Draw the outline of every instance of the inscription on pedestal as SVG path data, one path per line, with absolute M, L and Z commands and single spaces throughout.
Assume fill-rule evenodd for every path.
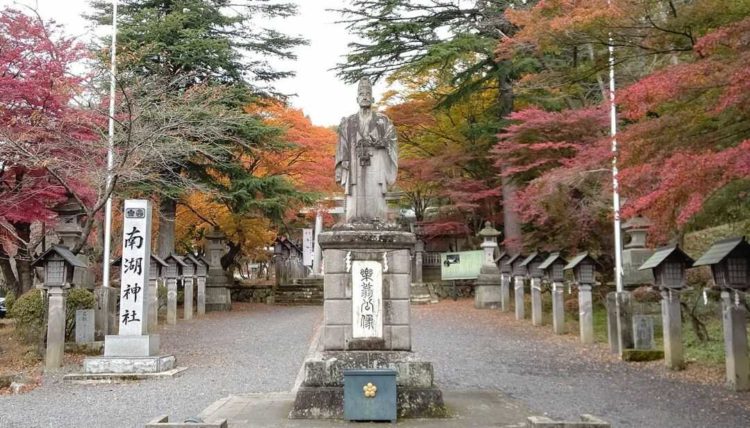
M 382 267 L 381 263 L 373 261 L 352 261 L 351 270 L 353 288 L 352 293 L 352 328 L 353 338 L 357 339 L 376 338 L 383 338 L 383 294 L 382 290 L 383 282 Z

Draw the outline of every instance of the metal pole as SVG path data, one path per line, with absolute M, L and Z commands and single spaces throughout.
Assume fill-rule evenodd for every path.
M 614 218 L 615 256 L 615 279 L 617 292 L 623 292 L 622 275 L 623 277 L 622 260 L 621 227 L 619 187 L 617 159 L 617 118 L 615 96 L 614 55 L 613 39 L 610 31 L 608 48 L 609 56 L 609 88 L 610 110 L 610 128 L 612 140 L 611 150 L 613 155 L 612 160 L 613 205 Z
M 114 164 L 114 121 L 115 107 L 116 85 L 116 45 L 117 23 L 117 0 L 113 0 L 111 55 L 109 115 L 108 145 L 107 164 L 106 191 L 109 191 L 113 180 L 113 175 L 112 171 Z M 110 277 L 111 234 L 112 212 L 112 199 L 111 192 L 107 199 L 105 209 L 104 232 L 103 276 L 103 280 L 102 287 L 109 287 Z

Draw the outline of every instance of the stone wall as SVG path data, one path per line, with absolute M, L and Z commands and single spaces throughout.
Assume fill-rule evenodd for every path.
M 237 302 L 262 303 L 270 303 L 274 293 L 274 288 L 268 284 L 263 286 L 235 286 L 230 288 L 231 296 L 232 301 Z

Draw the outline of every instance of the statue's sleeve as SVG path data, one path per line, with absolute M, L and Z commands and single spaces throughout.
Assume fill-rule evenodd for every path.
M 346 193 L 348 194 L 348 183 L 350 163 L 349 154 L 350 154 L 347 128 L 347 118 L 343 117 L 338 130 L 338 141 L 335 158 L 335 178 L 337 183 L 341 184 L 344 188 Z
M 385 126 L 384 138 L 387 144 L 388 157 L 389 161 L 385 173 L 386 182 L 388 186 L 392 186 L 396 181 L 398 169 L 398 157 L 397 136 L 395 127 L 389 118 L 386 117 Z

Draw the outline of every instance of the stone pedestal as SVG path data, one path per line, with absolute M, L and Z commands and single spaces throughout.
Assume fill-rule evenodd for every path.
M 676 370 L 681 370 L 684 366 L 684 358 L 682 338 L 682 327 L 679 291 L 675 290 L 666 290 L 661 292 L 662 296 L 661 306 L 662 312 L 664 351 L 665 364 L 669 369 Z
M 543 326 L 542 296 L 541 289 L 541 278 L 532 278 L 531 281 L 532 314 L 532 325 L 537 326 Z
M 581 342 L 585 344 L 594 344 L 593 312 L 593 309 L 591 287 L 590 285 L 579 285 L 579 314 L 580 336 Z
M 167 278 L 167 325 L 175 325 L 177 322 L 177 278 Z
M 501 305 L 501 311 L 506 312 L 510 311 L 510 286 L 511 276 L 506 273 L 501 273 L 501 285 L 500 289 Z
M 194 283 L 194 277 L 187 277 L 183 279 L 184 289 L 184 300 L 183 307 L 184 313 L 183 318 L 186 320 L 191 320 L 193 317 L 193 305 Z
M 197 277 L 197 315 L 200 317 L 204 316 L 206 311 L 206 277 Z
M 411 350 L 410 307 L 411 264 L 410 251 L 414 244 L 414 235 L 408 232 L 373 230 L 338 230 L 334 232 L 325 232 L 318 236 L 323 253 L 324 269 L 324 319 L 323 342 L 324 350 Z M 351 264 L 353 260 L 374 261 L 382 263 L 383 293 L 383 336 L 381 345 L 365 344 L 352 339 L 353 314 L 352 305 L 352 279 Z
M 515 317 L 517 320 L 521 320 L 525 318 L 525 300 L 524 281 L 523 277 L 519 276 L 515 276 L 514 279 L 515 310 Z
M 411 283 L 411 303 L 420 305 L 423 304 L 431 304 L 431 296 L 428 285 L 423 283 Z
M 304 378 L 296 396 L 293 408 L 289 416 L 295 419 L 339 419 L 343 417 L 343 371 L 351 369 L 392 369 L 396 371 L 398 418 L 417 418 L 444 417 L 446 413 L 441 390 L 435 386 L 432 363 L 422 361 L 412 352 L 384 351 L 354 351 L 342 352 L 330 351 L 321 353 L 304 362 Z
M 553 282 L 552 287 L 552 301 L 553 323 L 553 330 L 555 334 L 566 334 L 564 304 L 564 285 L 560 282 Z
M 147 293 L 149 315 L 148 316 L 148 330 L 151 334 L 157 330 L 158 322 L 158 308 L 159 304 L 158 299 L 158 287 L 159 279 L 150 279 L 148 284 Z
M 626 349 L 632 349 L 634 345 L 632 325 L 632 316 L 631 293 L 626 291 L 616 293 L 616 306 L 617 324 L 618 346 L 620 357 Z
M 65 297 L 65 291 L 62 286 L 49 286 L 48 291 L 48 312 L 47 345 L 45 357 L 45 369 L 56 369 L 62 366 L 64 353 L 66 316 Z
M 740 299 L 726 291 L 721 292 L 722 305 L 723 325 L 725 352 L 725 358 L 727 385 L 728 388 L 735 391 L 745 391 L 750 390 L 750 362 L 748 358 L 747 314 L 742 301 L 736 302 L 732 297 Z
M 323 253 L 324 273 L 324 322 L 321 340 L 323 351 L 303 364 L 304 379 L 298 391 L 290 417 L 317 419 L 339 418 L 343 417 L 343 369 L 397 369 L 398 399 L 398 414 L 402 417 L 429 417 L 444 413 L 442 393 L 433 383 L 432 365 L 418 359 L 411 349 L 410 305 L 412 260 L 410 256 L 415 242 L 414 234 L 388 228 L 379 223 L 370 225 L 339 225 L 334 231 L 321 233 L 318 239 Z M 364 324 L 366 315 L 370 316 L 368 324 Z

